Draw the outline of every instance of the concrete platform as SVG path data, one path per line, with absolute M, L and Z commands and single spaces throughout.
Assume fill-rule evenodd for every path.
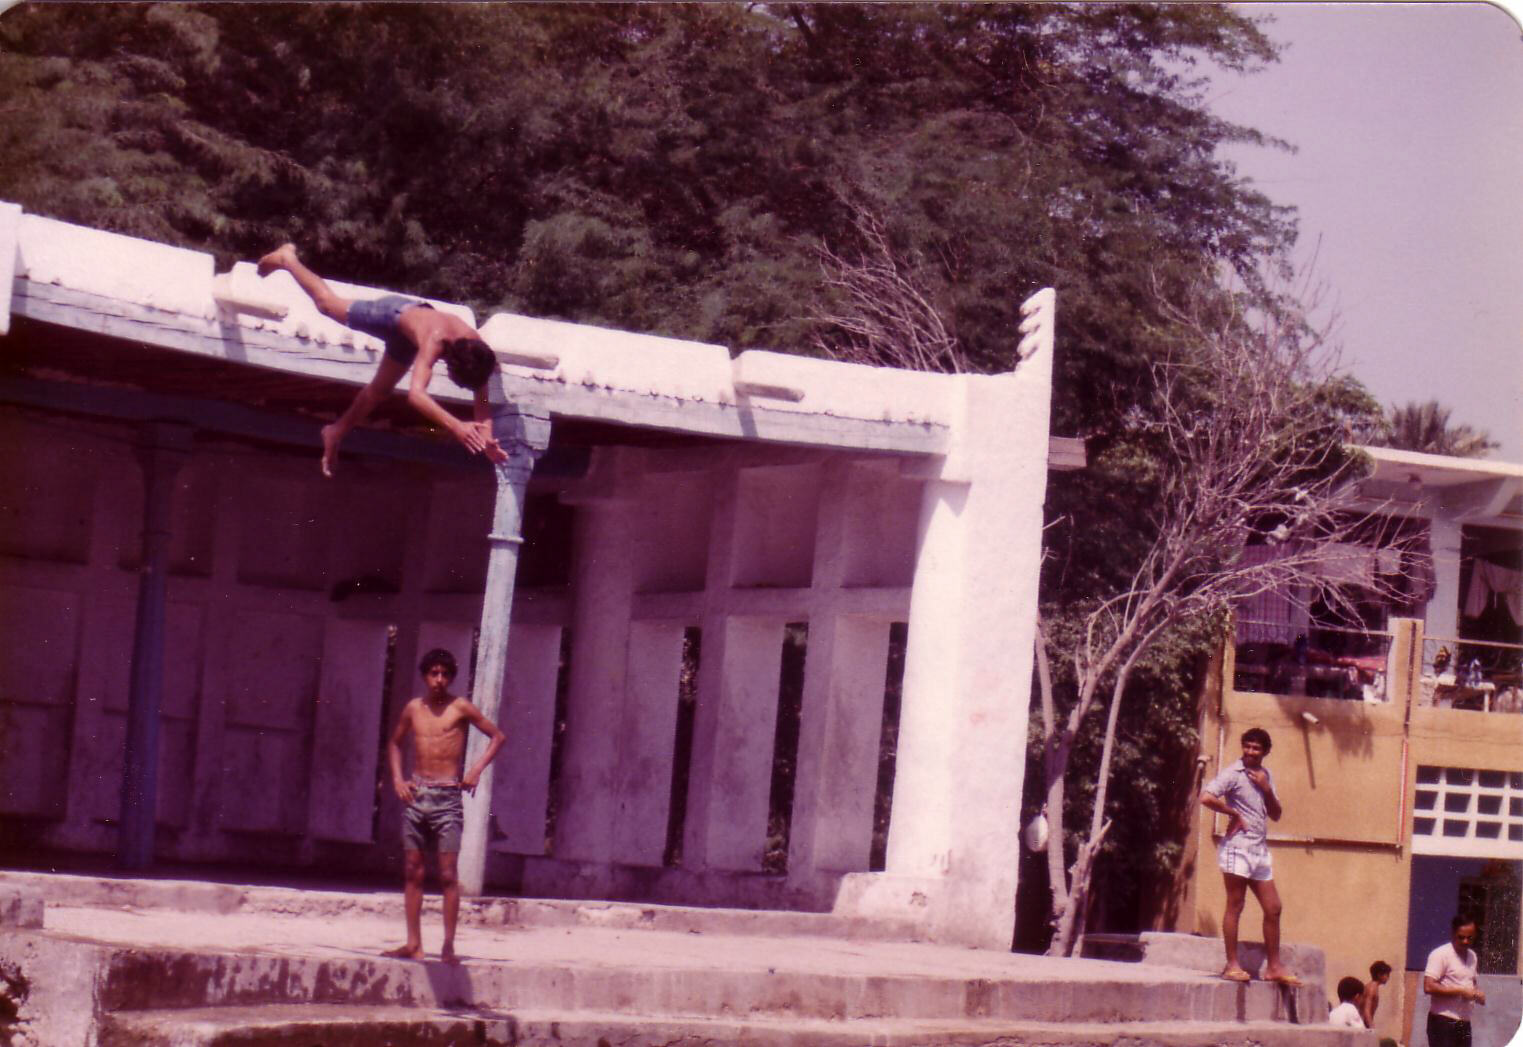
M 0 930 L 0 982 L 17 1015 L 7 1026 L 0 998 L 0 1041 L 31 1047 L 322 1045 L 556 1044 L 561 1045 L 751 1044 L 760 1047 L 965 1044 L 1294 1045 L 1375 1045 L 1374 1036 L 1328 1027 L 1322 986 L 1313 982 L 1293 992 L 1260 982 L 1241 987 L 1184 967 L 1083 959 L 1063 960 L 901 941 L 853 940 L 788 929 L 795 914 L 751 914 L 748 928 L 736 912 L 495 900 L 473 904 L 457 938 L 459 965 L 386 959 L 378 953 L 401 940 L 400 896 L 12 874 L 0 875 L 0 885 L 47 897 L 43 927 Z M 437 950 L 441 927 L 435 910 L 424 915 L 425 947 Z

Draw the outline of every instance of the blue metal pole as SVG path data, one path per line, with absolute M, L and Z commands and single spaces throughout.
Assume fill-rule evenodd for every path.
M 511 612 L 521 538 L 522 515 L 527 486 L 536 461 L 548 445 L 551 424 L 547 413 L 532 413 L 530 408 L 507 404 L 496 409 L 493 418 L 493 435 L 509 456 L 509 461 L 495 465 L 497 488 L 485 591 L 481 617 L 474 693 L 469 698 L 488 719 L 498 722 L 507 660 Z M 484 888 L 494 770 L 489 766 L 484 772 L 474 795 L 465 797 L 463 834 L 458 869 L 463 894 L 479 896 Z M 467 750 L 466 767 L 471 766 L 485 748 L 485 736 L 472 730 Z
M 162 695 L 168 561 L 174 479 L 190 447 L 190 432 L 185 427 L 166 423 L 150 423 L 142 430 L 140 448 L 145 480 L 142 554 L 130 679 L 118 843 L 118 864 L 127 869 L 143 869 L 152 864 L 154 850 L 159 722 Z

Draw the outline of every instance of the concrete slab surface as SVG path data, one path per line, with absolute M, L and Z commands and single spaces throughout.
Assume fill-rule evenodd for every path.
M 219 1047 L 255 1043 L 263 1047 L 377 1047 L 381 1044 L 436 1047 L 470 1044 L 491 1047 L 566 1047 L 577 1044 L 599 1047 L 708 1047 L 740 1043 L 749 1047 L 974 1047 L 1097 1047 L 1121 1044 L 1131 1047 L 1361 1047 L 1369 1038 L 1331 1025 L 1312 1028 L 1270 1023 L 1126 1023 L 1013 1023 L 1008 1021 L 867 1019 L 846 1023 L 816 1019 L 736 1018 L 651 1019 L 622 1014 L 586 1012 L 575 1015 L 526 1009 L 503 1015 L 475 1015 L 378 1008 L 359 1013 L 355 1008 L 314 1006 L 308 1007 L 222 1008 L 194 1012 L 156 1011 L 111 1015 L 99 1047 Z
M 1149 963 L 1061 959 L 905 941 L 857 940 L 786 932 L 790 915 L 491 899 L 474 902 L 457 935 L 458 965 L 435 960 L 442 932 L 435 897 L 424 917 L 425 962 L 381 957 L 404 937 L 399 895 L 4 873 L 0 888 L 47 897 L 42 929 L 0 929 L 0 969 L 20 972 L 32 996 L 20 1006 L 27 1033 L 13 1042 L 28 1047 L 125 1044 L 225 1047 L 232 1044 L 419 1045 L 474 1043 L 625 1045 L 746 1043 L 764 1047 L 941 1044 L 1156 1044 L 1374 1045 L 1325 1024 L 1326 1002 L 1320 984 L 1290 992 L 1268 984 L 1233 985 L 1200 971 Z

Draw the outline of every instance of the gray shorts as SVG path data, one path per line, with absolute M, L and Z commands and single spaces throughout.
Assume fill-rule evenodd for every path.
M 399 323 L 401 315 L 406 309 L 414 306 L 433 308 L 427 302 L 398 295 L 386 295 L 378 299 L 353 301 L 348 308 L 346 323 L 350 328 L 380 338 L 385 346 L 385 355 L 393 358 L 405 366 L 410 366 L 417 355 L 417 346 L 401 332 Z
M 458 853 L 461 848 L 463 820 L 463 806 L 461 788 L 458 784 L 443 785 L 413 781 L 414 803 L 404 806 L 402 822 L 402 841 L 404 849 L 445 853 Z

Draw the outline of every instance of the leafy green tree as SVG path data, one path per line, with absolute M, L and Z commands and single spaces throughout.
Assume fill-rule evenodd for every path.
M 1385 447 L 1442 455 L 1472 458 L 1484 457 L 1500 445 L 1484 430 L 1477 431 L 1470 426 L 1450 423 L 1451 410 L 1435 400 L 1424 402 L 1412 402 L 1391 408 L 1385 431 L 1374 438 L 1373 442 Z
M 852 200 L 885 217 L 885 236 L 916 265 L 976 370 L 1009 368 L 1017 301 L 1041 285 L 1064 291 L 1065 327 L 1056 402 L 1058 432 L 1107 433 L 1158 349 L 1152 284 L 1174 281 L 1208 255 L 1248 272 L 1292 240 L 1289 216 L 1235 178 L 1215 148 L 1260 136 L 1212 117 L 1188 69 L 1199 60 L 1242 69 L 1274 56 L 1254 22 L 1212 5 L 173 5 L 24 5 L 0 19 L 0 83 L 10 101 L 0 113 L 0 195 L 39 213 L 214 251 L 224 263 L 293 238 L 322 272 L 497 308 L 748 346 L 805 349 L 821 334 L 798 304 L 829 297 L 814 251 L 823 241 L 847 250 L 855 239 Z

